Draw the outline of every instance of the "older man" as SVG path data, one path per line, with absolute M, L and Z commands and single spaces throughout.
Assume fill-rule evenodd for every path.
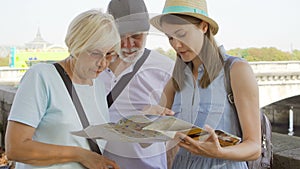
M 118 27 L 121 38 L 121 51 L 119 56 L 110 64 L 109 68 L 100 75 L 97 79 L 104 81 L 108 93 L 112 90 L 122 77 L 135 70 L 135 67 L 141 59 L 146 59 L 141 66 L 128 83 L 121 84 L 122 91 L 118 97 L 113 99 L 114 101 L 109 110 L 111 122 L 116 122 L 122 118 L 131 115 L 141 113 L 145 106 L 152 104 L 158 104 L 160 98 L 165 85 L 170 78 L 173 69 L 174 63 L 171 59 L 158 53 L 158 52 L 146 49 L 145 46 L 146 40 L 150 26 L 149 21 L 149 16 L 145 4 L 142 0 L 111 0 L 108 7 L 108 12 L 114 16 Z M 145 147 L 137 143 L 132 143 L 114 142 L 108 141 L 104 155 L 117 162 L 122 169 L 166 169 L 167 167 L 165 142 L 154 143 L 149 146 Z

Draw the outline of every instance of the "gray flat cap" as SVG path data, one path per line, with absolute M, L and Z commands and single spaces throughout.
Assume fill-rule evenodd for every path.
M 111 0 L 108 6 L 108 13 L 112 14 L 114 16 L 120 34 L 123 35 L 127 33 L 132 33 L 149 31 L 150 26 L 149 19 L 149 15 L 147 9 L 143 0 Z

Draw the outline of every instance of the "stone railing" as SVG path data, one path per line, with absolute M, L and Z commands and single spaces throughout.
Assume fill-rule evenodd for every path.
M 291 84 L 300 84 L 300 61 L 272 61 L 268 62 L 249 62 L 256 76 L 259 85 L 270 85 Z
M 284 84 L 295 83 L 300 83 L 300 61 L 271 61 L 269 62 L 265 61 L 262 61 L 258 62 L 249 62 L 256 76 L 259 85 L 271 84 L 279 84 L 286 83 Z M 16 68 L 4 67 L 0 67 L 0 84 L 17 84 L 26 71 L 28 69 L 26 68 Z
M 255 73 L 256 78 L 258 83 L 258 85 L 273 85 L 290 84 L 299 84 L 300 86 L 300 69 L 297 71 L 292 71 L 286 72 L 288 71 L 274 72 L 265 72 Z
M 268 61 L 270 62 L 264 61 L 261 61 L 257 62 L 249 62 L 252 68 L 255 73 L 268 72 L 280 72 L 284 71 L 288 72 L 299 71 L 300 69 L 300 61 Z
M 16 68 L 4 67 L 0 67 L 0 84 L 7 84 L 11 85 L 18 84 L 20 80 L 24 74 L 27 70 L 27 68 Z

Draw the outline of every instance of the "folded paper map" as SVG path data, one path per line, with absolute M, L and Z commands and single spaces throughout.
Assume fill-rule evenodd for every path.
M 143 143 L 147 143 L 162 142 L 167 141 L 175 137 L 176 132 L 182 132 L 197 140 L 204 140 L 209 136 L 208 132 L 203 129 L 188 122 L 184 121 L 172 116 L 143 115 L 134 115 L 126 118 L 121 119 L 118 123 L 108 123 L 97 125 L 92 125 L 80 131 L 75 131 L 71 133 L 74 135 L 79 136 L 87 138 L 98 139 L 104 139 L 108 141 L 132 142 Z M 221 146 L 226 146 L 238 144 L 241 140 L 239 137 L 232 135 L 221 130 L 214 130 L 218 136 Z

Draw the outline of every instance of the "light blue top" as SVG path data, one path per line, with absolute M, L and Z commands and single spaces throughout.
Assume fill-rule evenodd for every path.
M 81 137 L 71 135 L 70 131 L 75 131 L 82 130 L 82 125 L 66 88 L 60 76 L 52 64 L 38 64 L 31 67 L 23 77 L 15 97 L 8 120 L 11 120 L 26 124 L 37 129 L 36 130 L 33 136 L 33 140 L 45 143 L 69 146 L 76 146 L 90 149 L 86 139 Z M 98 81 L 97 84 L 91 86 L 74 84 L 76 90 L 85 111 L 90 124 L 97 124 L 104 123 L 108 117 L 108 112 L 104 85 Z M 43 167 L 34 167 L 34 166 L 21 163 L 16 164 L 17 169 L 45 168 L 49 169 L 51 168 L 70 169 L 80 169 L 84 168 L 78 163 L 74 162 Z M 98 144 L 102 149 L 105 145 L 105 142 L 97 140 Z
M 172 109 L 176 114 L 177 117 L 184 120 L 192 123 L 203 128 L 205 124 L 207 124 L 216 129 L 221 129 L 225 131 L 234 135 L 241 136 L 241 132 L 237 115 L 231 108 L 230 104 L 227 100 L 227 95 L 224 83 L 224 68 L 208 87 L 204 89 L 199 86 L 198 82 L 201 78 L 204 72 L 203 67 L 199 66 L 199 72 L 198 79 L 194 87 L 192 74 L 190 68 L 186 67 L 185 72 L 186 78 L 185 82 L 185 86 L 182 91 L 176 93 Z M 177 154 L 173 164 L 173 169 L 235 169 L 247 169 L 247 165 L 246 162 L 240 162 L 220 159 L 212 158 L 208 158 L 198 155 L 194 155 L 182 148 L 181 147 Z M 233 63 L 237 61 L 243 61 L 239 58 L 236 58 Z

